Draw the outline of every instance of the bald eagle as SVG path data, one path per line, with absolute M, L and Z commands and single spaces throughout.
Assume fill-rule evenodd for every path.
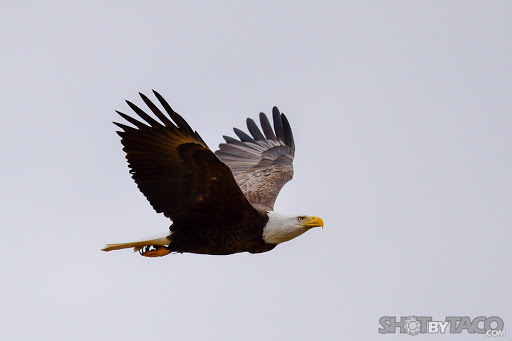
M 239 139 L 223 136 L 226 142 L 219 145 L 219 150 L 212 152 L 196 131 L 192 129 L 182 117 L 176 113 L 159 93 L 152 91 L 168 115 L 167 117 L 146 95 L 140 94 L 143 101 L 160 122 L 129 101 L 125 102 L 145 123 L 116 110 L 116 112 L 133 126 L 113 122 L 123 131 L 118 131 L 133 179 L 154 209 L 172 220 L 170 231 L 162 235 L 127 243 L 107 244 L 103 251 L 131 248 L 147 257 L 160 257 L 174 252 L 219 255 L 225 255 L 243 252 L 258 253 L 270 251 L 279 244 L 290 240 L 315 227 L 324 226 L 321 218 L 307 215 L 287 216 L 273 211 L 275 201 L 281 189 L 293 176 L 293 163 L 295 146 L 291 128 L 286 116 L 273 107 L 273 128 L 264 112 L 259 115 L 262 133 L 253 119 L 247 118 L 247 126 L 252 137 L 241 130 L 233 128 Z

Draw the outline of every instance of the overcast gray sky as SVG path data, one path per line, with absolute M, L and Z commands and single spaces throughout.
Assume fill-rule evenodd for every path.
M 512 3 L 508 1 L 314 1 L 186 1 L 75 1 L 21 1 L 2 4 L 0 17 L 2 146 L 1 239 L 0 330 L 4 340 L 168 340 L 383 340 L 391 337 L 378 334 L 380 316 L 427 315 L 439 320 L 451 315 L 500 316 L 512 335 L 511 259 L 512 215 L 512 95 Z M 156 214 L 131 179 L 112 120 L 117 120 L 114 110 L 130 111 L 123 99 L 142 104 L 136 92 L 150 93 L 151 88 L 160 92 L 214 150 L 233 126 L 244 128 L 245 118 L 277 106 L 289 117 L 296 140 L 295 179 L 285 186 L 276 203 L 276 212 L 318 215 L 324 219 L 325 229 L 316 229 L 265 254 L 221 256 L 174 255 L 152 260 L 127 251 L 100 253 L 104 243 L 126 241 L 166 231 L 170 221 Z M 467 339 L 482 339 L 482 335 L 465 335 Z

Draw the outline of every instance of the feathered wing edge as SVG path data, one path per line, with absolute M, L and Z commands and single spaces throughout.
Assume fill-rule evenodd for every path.
M 273 110 L 273 129 L 267 117 L 263 112 L 259 114 L 263 134 L 253 119 L 247 118 L 247 126 L 251 136 L 237 128 L 233 130 L 240 140 L 224 135 L 226 142 L 219 145 L 220 150 L 216 151 L 216 156 L 230 167 L 237 183 L 249 202 L 260 211 L 269 211 L 273 210 L 274 203 L 281 189 L 293 176 L 293 161 L 295 150 L 295 145 L 291 128 L 286 116 L 280 113 L 275 106 Z
M 232 210 L 250 206 L 236 182 L 228 166 L 216 157 L 196 131 L 193 131 L 183 118 L 173 110 L 165 100 L 157 92 L 153 91 L 169 116 L 164 115 L 145 95 L 139 94 L 160 122 L 153 118 L 131 102 L 127 101 L 128 105 L 144 122 L 139 121 L 118 111 L 119 115 L 136 127 L 134 128 L 115 122 L 123 130 L 117 132 L 121 137 L 131 173 L 138 187 L 158 213 L 163 213 L 175 222 L 182 217 L 190 218 L 209 208 L 215 208 L 220 212 L 225 209 Z M 232 195 L 233 200 L 229 204 L 221 198 L 225 195 Z M 219 212 L 218 218 L 222 216 Z
M 222 136 L 227 143 L 221 143 L 218 150 L 215 153 L 222 161 L 229 165 L 234 175 L 235 176 L 248 169 L 257 165 L 261 161 L 263 156 L 271 160 L 275 160 L 282 155 L 286 155 L 293 160 L 295 149 L 295 145 L 292 130 L 288 120 L 284 114 L 280 113 L 277 107 L 274 107 L 272 115 L 274 126 L 273 129 L 267 116 L 263 113 L 259 113 L 260 122 L 263 134 L 253 119 L 247 117 L 247 127 L 252 137 L 238 128 L 233 128 L 233 130 L 240 140 L 227 136 Z M 286 148 L 277 148 L 281 146 Z

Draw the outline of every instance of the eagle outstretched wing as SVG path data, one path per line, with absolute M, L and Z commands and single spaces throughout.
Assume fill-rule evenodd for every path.
M 140 94 L 141 98 L 153 113 L 161 122 L 157 121 L 131 102 L 127 101 L 132 110 L 145 122 L 141 122 L 120 112 L 117 113 L 136 127 L 113 122 L 123 130 L 117 132 L 121 137 L 132 177 L 142 192 L 156 211 L 172 219 L 176 223 L 183 220 L 188 223 L 206 221 L 211 225 L 227 216 L 243 219 L 260 214 L 249 202 L 242 192 L 227 165 L 219 160 L 197 133 L 191 129 L 184 119 L 173 110 L 160 94 L 153 92 L 169 116 L 168 117 L 144 95 Z
M 252 137 L 237 128 L 233 130 L 240 140 L 227 136 L 223 136 L 226 142 L 219 145 L 219 149 L 214 153 L 231 168 L 236 181 L 251 204 L 261 210 L 272 210 L 276 199 L 281 189 L 293 176 L 293 162 L 295 147 L 291 127 L 285 115 L 280 113 L 278 109 L 274 106 L 273 115 L 274 130 L 266 115 L 261 112 L 259 116 L 263 134 L 252 119 L 247 118 L 247 126 Z

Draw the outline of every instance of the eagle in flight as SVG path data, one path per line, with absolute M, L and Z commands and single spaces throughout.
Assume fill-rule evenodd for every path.
M 320 217 L 305 215 L 288 216 L 273 211 L 275 201 L 281 189 L 293 176 L 293 163 L 295 146 L 291 128 L 286 116 L 273 107 L 273 129 L 265 113 L 260 113 L 259 117 L 263 134 L 253 119 L 247 118 L 247 126 L 251 136 L 241 130 L 233 128 L 239 139 L 223 136 L 226 142 L 219 145 L 219 150 L 212 152 L 196 131 L 192 129 L 182 117 L 176 113 L 159 93 L 152 91 L 165 110 L 166 116 L 146 95 L 140 94 L 143 101 L 160 122 L 129 101 L 128 105 L 144 122 L 117 111 L 119 115 L 134 126 L 113 122 L 123 130 L 118 131 L 133 179 L 154 209 L 172 220 L 171 230 L 164 234 L 126 243 L 107 244 L 103 251 L 132 248 L 143 256 L 152 257 L 164 256 L 173 252 L 219 255 L 225 255 L 243 252 L 258 253 L 270 251 L 279 244 L 290 240 L 313 228 L 325 225 Z

